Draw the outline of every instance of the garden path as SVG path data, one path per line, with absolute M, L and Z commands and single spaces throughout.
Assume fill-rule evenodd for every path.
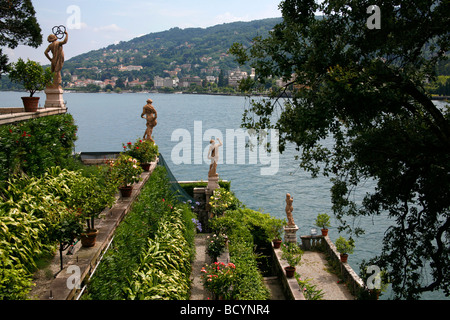
M 310 279 L 310 283 L 317 286 L 317 288 L 324 292 L 323 300 L 354 300 L 355 298 L 349 291 L 345 284 L 338 282 L 340 280 L 337 275 L 327 270 L 327 261 L 325 256 L 323 253 L 312 251 L 304 251 L 300 265 L 297 268 L 297 272 L 302 280 Z

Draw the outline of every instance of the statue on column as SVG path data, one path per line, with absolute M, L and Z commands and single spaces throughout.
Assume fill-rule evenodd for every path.
M 210 140 L 210 146 L 208 154 L 208 159 L 211 159 L 211 162 L 209 171 L 208 175 L 209 177 L 213 177 L 218 175 L 216 171 L 217 167 L 217 164 L 219 160 L 219 147 L 223 145 L 223 144 L 219 138 L 217 138 L 218 143 L 216 144 L 214 139 Z
M 60 26 L 58 27 L 54 27 L 53 30 L 54 33 L 48 36 L 48 41 L 50 44 L 45 51 L 45 56 L 50 60 L 51 64 L 51 71 L 54 73 L 53 88 L 59 88 L 62 82 L 61 71 L 64 64 L 64 54 L 63 47 L 68 41 L 68 34 L 64 26 Z M 62 41 L 57 41 L 61 35 L 63 38 L 65 34 L 65 39 Z M 49 52 L 53 53 L 51 58 Z
M 286 196 L 286 206 L 285 210 L 287 215 L 288 223 L 288 227 L 295 227 L 296 225 L 294 221 L 292 213 L 293 211 L 293 199 L 289 193 L 287 193 Z
M 156 110 L 153 106 L 152 104 L 153 100 L 149 99 L 148 98 L 147 103 L 143 108 L 143 111 L 141 115 L 141 118 L 143 118 L 147 120 L 146 126 L 147 126 L 143 139 L 155 142 L 152 137 L 153 129 L 157 124 L 157 114 Z

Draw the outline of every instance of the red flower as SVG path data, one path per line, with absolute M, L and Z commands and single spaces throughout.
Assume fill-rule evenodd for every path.
M 130 142 L 126 143 L 129 145 L 132 145 L 132 143 Z

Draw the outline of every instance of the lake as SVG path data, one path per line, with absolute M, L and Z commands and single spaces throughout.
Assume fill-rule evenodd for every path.
M 222 139 L 223 145 L 217 170 L 221 179 L 231 181 L 231 189 L 247 207 L 257 210 L 261 210 L 279 218 L 286 218 L 285 209 L 285 195 L 289 192 L 294 199 L 293 217 L 299 228 L 298 235 L 308 235 L 318 213 L 324 212 L 332 216 L 330 197 L 331 182 L 326 178 L 320 176 L 314 179 L 300 168 L 294 157 L 297 153 L 292 146 L 279 156 L 265 154 L 263 149 L 257 147 L 251 151 L 238 144 L 242 115 L 249 101 L 246 97 L 202 95 L 130 93 L 119 94 L 95 93 L 65 93 L 64 98 L 67 103 L 68 111 L 73 116 L 78 127 L 78 137 L 75 152 L 100 152 L 122 151 L 122 145 L 142 137 L 146 128 L 145 120 L 140 117 L 147 99 L 151 98 L 158 113 L 158 124 L 153 131 L 154 138 L 177 181 L 208 180 L 209 161 L 205 157 L 211 137 Z M 361 238 L 356 239 L 355 253 L 349 257 L 349 263 L 358 273 L 360 261 L 378 254 L 381 249 L 383 233 L 389 227 L 390 223 L 386 216 L 360 218 L 355 223 L 367 231 Z M 24 93 L 10 92 L 0 92 L 0 107 L 21 107 L 20 97 Z M 332 219 L 332 226 L 329 232 L 330 238 L 334 241 L 338 236 L 336 221 Z M 361 196 L 374 187 L 370 182 L 360 188 Z M 434 294 L 425 297 L 437 299 L 441 296 Z M 45 98 L 44 93 L 39 93 L 42 105 Z M 275 136 L 269 136 L 272 142 L 276 141 Z

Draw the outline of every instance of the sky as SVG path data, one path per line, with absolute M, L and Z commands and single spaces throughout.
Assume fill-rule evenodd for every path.
M 282 17 L 278 7 L 281 0 L 119 0 L 32 0 L 36 13 L 36 17 L 42 30 L 43 38 L 43 44 L 37 49 L 21 45 L 14 50 L 3 48 L 4 52 L 8 55 L 10 62 L 15 62 L 18 58 L 34 60 L 44 65 L 50 63 L 45 57 L 44 52 L 48 45 L 47 38 L 54 26 L 65 25 L 69 35 L 69 41 L 64 47 L 64 51 L 66 60 L 83 53 L 103 48 L 121 41 L 126 41 L 150 33 L 168 30 L 174 27 L 184 28 L 197 27 L 205 28 L 219 24 L 240 21 L 249 21 L 268 18 Z

